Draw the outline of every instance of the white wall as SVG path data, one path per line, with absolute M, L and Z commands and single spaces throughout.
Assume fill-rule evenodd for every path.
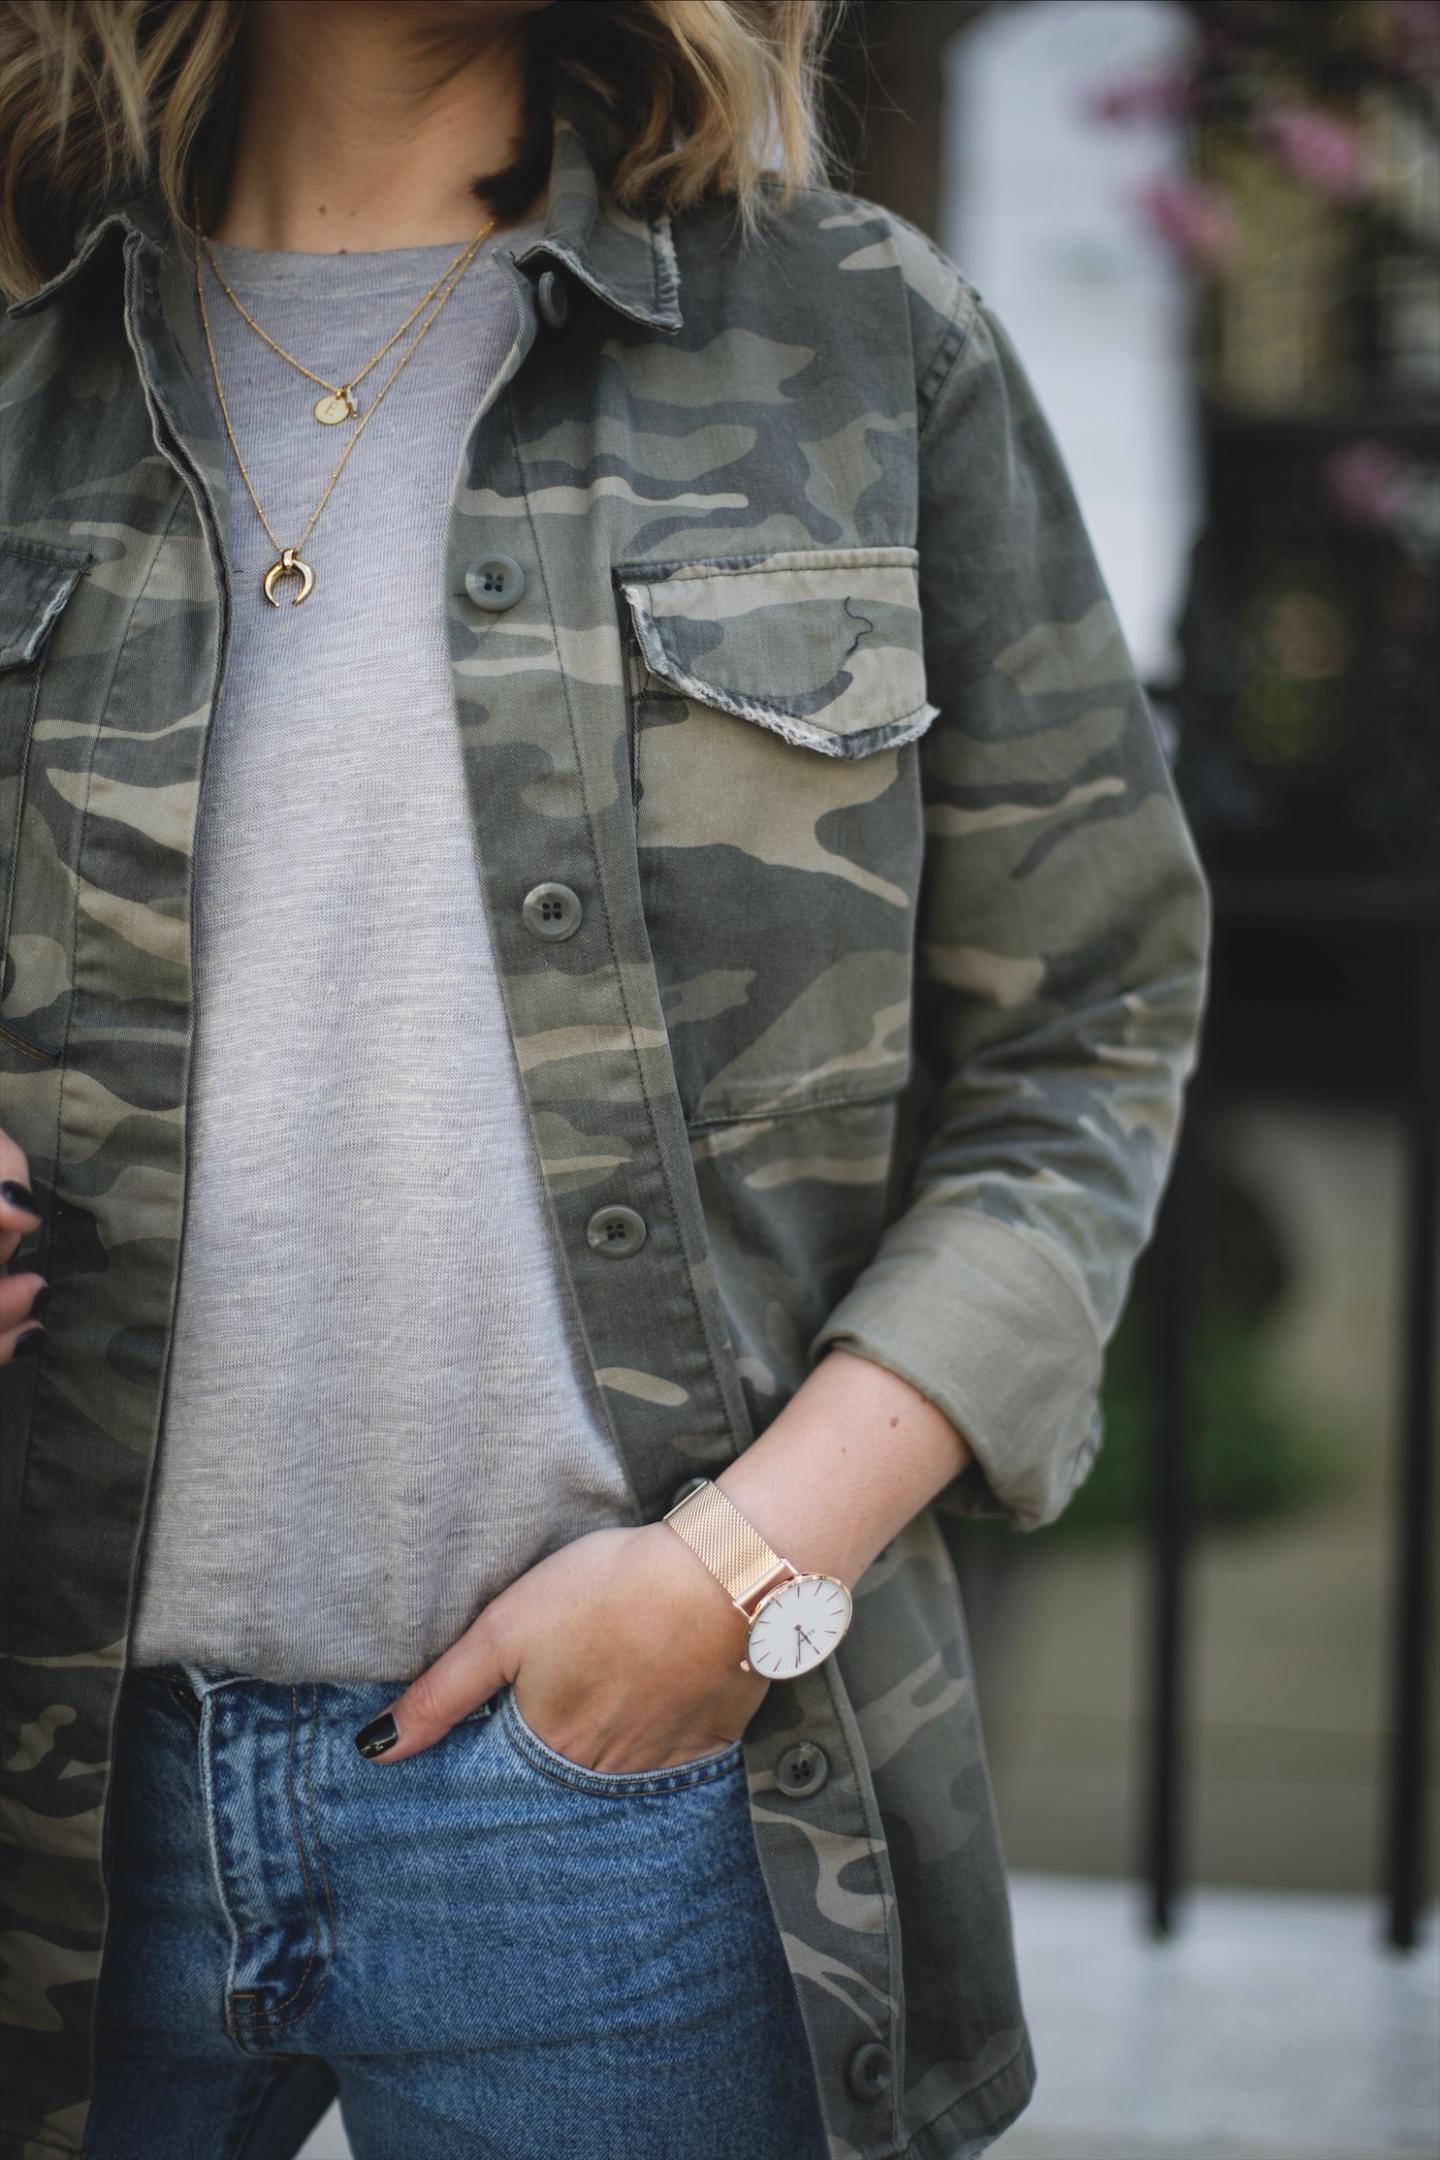
M 1172 628 L 1198 511 L 1190 410 L 1186 281 L 1126 195 L 1146 179 L 1181 167 L 1182 143 L 1170 124 L 1105 125 L 1086 113 L 1083 100 L 1095 87 L 1183 55 L 1189 28 L 1171 0 L 1030 0 L 1028 5 L 996 11 L 950 41 L 946 56 L 946 134 L 941 243 L 999 314 L 1019 348 L 1066 457 L 1102 565 L 1142 673 L 1163 678 L 1173 670 Z

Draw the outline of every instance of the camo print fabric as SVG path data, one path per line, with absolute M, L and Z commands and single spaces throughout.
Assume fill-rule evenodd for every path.
M 646 223 L 606 204 L 604 125 L 575 94 L 561 108 L 546 234 L 515 266 L 525 325 L 458 466 L 446 574 L 456 710 L 504 999 L 561 1246 L 616 1443 L 648 1519 L 750 1444 L 833 1341 L 892 1367 L 944 1408 L 976 1453 L 936 1506 L 1034 1531 L 1058 1516 L 1095 1457 L 1101 1359 L 1155 1216 L 1198 1043 L 1208 963 L 1209 893 L 1054 444 L 1002 327 L 957 269 L 892 214 L 830 191 L 804 192 L 746 249 L 721 204 Z M 103 1842 L 111 1732 L 164 1389 L 185 1217 L 191 854 L 208 737 L 234 593 L 226 452 L 210 421 L 186 258 L 146 195 L 92 225 L 68 268 L 5 320 L 0 478 L 0 1122 L 26 1149 L 45 1224 L 19 1257 L 53 1284 L 44 1354 L 3 1370 L 3 2154 L 18 2160 L 83 2151 L 92 1996 L 105 1929 Z M 865 1573 L 842 1648 L 811 1677 L 773 1688 L 745 1736 L 756 1843 L 804 2013 L 834 2160 L 979 2155 L 1027 2104 L 1036 2071 L 1016 1978 L 1004 1869 L 957 1585 L 933 1510 L 926 1509 Z M 482 613 L 465 594 L 465 567 L 495 553 L 522 564 L 526 592 L 509 612 Z M 553 879 L 579 896 L 579 929 L 552 941 L 526 927 L 525 894 Z M 644 1217 L 646 1240 L 622 1259 L 592 1247 L 590 1218 L 618 1202 Z M 822 1750 L 829 1774 L 804 1797 L 785 1791 L 776 1766 L 798 1740 Z M 548 267 L 571 303 L 557 328 L 533 300 Z M 394 781 L 405 786 L 404 714 L 395 715 Z

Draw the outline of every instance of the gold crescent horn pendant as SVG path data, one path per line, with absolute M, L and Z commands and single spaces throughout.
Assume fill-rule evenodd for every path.
M 263 582 L 264 595 L 271 605 L 278 608 L 281 604 L 274 589 L 282 578 L 295 575 L 301 580 L 300 588 L 292 597 L 291 605 L 298 605 L 307 598 L 314 586 L 315 581 L 313 572 L 309 565 L 299 557 L 295 547 L 286 547 L 276 562 L 271 565 L 264 575 Z

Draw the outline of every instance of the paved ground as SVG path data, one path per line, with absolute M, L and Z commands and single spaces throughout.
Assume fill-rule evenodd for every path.
M 351 2160 L 351 2149 L 346 2139 L 336 2110 L 332 2109 L 303 2147 L 299 2160 Z
M 1040 2071 L 1036 2094 L 1024 2117 L 994 2148 L 1004 2160 L 1385 2160 L 1440 2152 L 1440 1942 L 1433 1913 L 1424 1951 L 1401 1958 L 1377 1946 L 1374 1908 L 1368 1900 L 1243 1891 L 1203 1891 L 1189 1904 L 1175 1938 L 1160 1946 L 1147 1940 L 1135 1886 L 1016 1874 L 1012 1886 L 1022 1983 Z

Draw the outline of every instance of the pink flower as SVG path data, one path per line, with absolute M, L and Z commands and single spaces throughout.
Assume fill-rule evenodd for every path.
M 1380 443 L 1360 441 L 1330 455 L 1322 469 L 1323 485 L 1334 507 L 1349 524 L 1371 528 L 1389 528 L 1406 506 L 1408 469 L 1404 461 Z
M 1166 121 L 1180 118 L 1189 109 L 1191 86 L 1187 77 L 1170 69 L 1156 67 L 1116 80 L 1088 93 L 1084 105 L 1092 117 L 1107 123 L 1124 123 L 1134 121 Z
M 1164 175 L 1150 181 L 1138 192 L 1138 202 L 1153 231 L 1192 266 L 1206 268 L 1224 258 L 1233 228 L 1231 205 L 1220 191 L 1193 178 Z
M 1388 16 L 1391 43 L 1399 65 L 1408 71 L 1423 75 L 1433 70 L 1440 62 L 1440 4 L 1435 0 L 1388 0 Z
M 1264 105 L 1257 118 L 1257 134 L 1293 174 L 1333 201 L 1350 201 L 1363 192 L 1371 176 L 1367 148 L 1358 131 L 1347 122 L 1311 106 L 1277 101 Z

